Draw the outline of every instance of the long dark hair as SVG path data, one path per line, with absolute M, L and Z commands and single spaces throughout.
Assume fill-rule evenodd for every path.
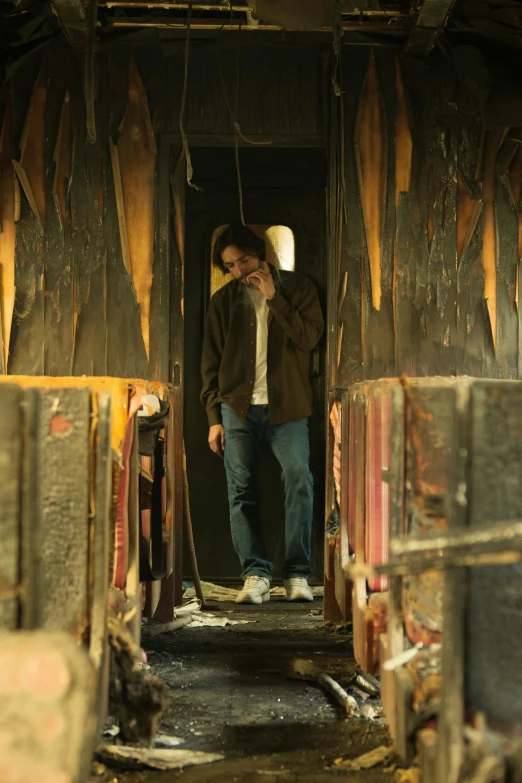
M 266 251 L 265 240 L 259 237 L 248 227 L 240 223 L 232 223 L 224 229 L 215 242 L 212 261 L 214 265 L 220 269 L 225 273 L 229 271 L 225 266 L 222 259 L 222 253 L 228 246 L 236 246 L 245 253 L 262 261 L 266 261 Z

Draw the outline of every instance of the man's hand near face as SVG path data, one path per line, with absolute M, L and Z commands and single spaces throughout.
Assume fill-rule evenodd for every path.
M 271 300 L 275 294 L 275 288 L 272 276 L 269 271 L 265 271 L 260 269 L 249 274 L 245 281 L 255 286 L 260 290 L 267 300 Z
M 225 436 L 223 424 L 218 424 L 210 427 L 208 441 L 210 448 L 214 453 L 223 458 L 225 445 Z

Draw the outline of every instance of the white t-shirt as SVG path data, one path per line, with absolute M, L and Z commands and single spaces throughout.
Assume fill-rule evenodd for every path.
M 256 356 L 255 379 L 253 392 L 251 402 L 254 405 L 268 405 L 267 375 L 267 350 L 268 328 L 268 316 L 269 310 L 266 298 L 261 291 L 251 284 L 246 287 L 256 313 L 257 328 L 256 331 Z

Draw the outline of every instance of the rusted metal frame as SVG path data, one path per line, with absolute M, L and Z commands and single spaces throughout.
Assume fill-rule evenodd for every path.
M 423 58 L 430 54 L 436 43 L 437 39 L 443 30 L 453 6 L 455 0 L 424 0 L 417 17 L 415 25 L 411 31 L 407 42 L 404 48 L 404 55 L 417 58 Z

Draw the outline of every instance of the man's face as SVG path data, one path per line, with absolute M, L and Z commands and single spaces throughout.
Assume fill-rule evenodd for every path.
M 261 267 L 261 262 L 257 257 L 251 256 L 236 246 L 232 245 L 225 248 L 221 255 L 224 264 L 227 270 L 237 279 L 245 283 L 247 276 Z

